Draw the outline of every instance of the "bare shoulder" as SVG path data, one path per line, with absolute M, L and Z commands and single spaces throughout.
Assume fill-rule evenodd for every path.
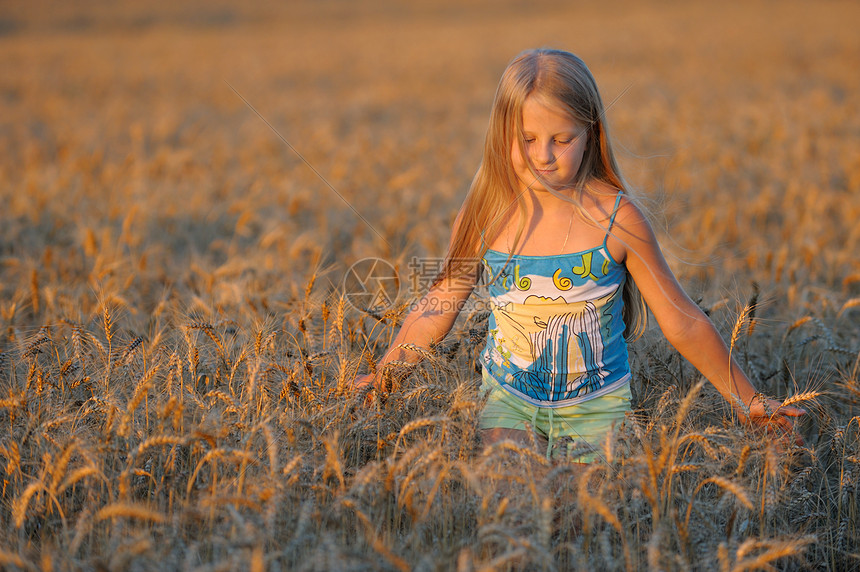
M 607 243 L 613 257 L 617 260 L 625 260 L 630 248 L 640 248 L 646 244 L 654 244 L 656 239 L 647 217 L 634 199 L 622 191 L 620 197 L 613 198 L 610 212 L 614 211 L 615 216 Z M 615 198 L 619 200 L 615 208 Z
M 647 219 L 634 199 L 625 191 L 601 181 L 595 181 L 588 184 L 587 191 L 583 196 L 583 206 L 595 220 L 603 224 L 608 224 L 610 220 L 613 221 L 613 227 L 619 223 L 636 224 Z
M 628 233 L 638 226 L 645 224 L 651 227 L 646 216 L 635 200 L 631 198 L 629 194 L 622 192 L 619 202 L 615 218 L 615 224 L 619 226 L 621 230 L 628 229 Z
M 594 180 L 587 184 L 586 191 L 583 195 L 583 206 L 595 220 L 608 223 L 615 211 L 616 203 L 620 193 L 622 196 L 622 202 L 626 199 L 624 192 L 602 181 Z

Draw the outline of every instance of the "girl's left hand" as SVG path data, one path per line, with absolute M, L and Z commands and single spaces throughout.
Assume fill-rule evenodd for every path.
M 782 402 L 772 399 L 761 400 L 756 398 L 750 407 L 749 420 L 753 425 L 764 428 L 770 433 L 780 434 L 786 440 L 793 435 L 795 444 L 804 445 L 804 440 L 795 430 L 794 424 L 789 418 L 796 418 L 807 414 L 804 409 L 792 406 L 783 406 Z
M 355 390 L 359 390 L 363 388 L 368 385 L 374 384 L 374 376 L 370 374 L 358 374 L 355 378 L 353 384 Z

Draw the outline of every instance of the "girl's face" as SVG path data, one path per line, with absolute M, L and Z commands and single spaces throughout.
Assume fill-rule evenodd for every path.
M 540 97 L 530 96 L 524 102 L 522 111 L 523 135 L 526 158 L 522 155 L 518 141 L 513 142 L 511 157 L 513 166 L 522 190 L 529 188 L 540 191 L 546 191 L 545 183 L 554 189 L 559 190 L 571 187 L 581 164 L 587 140 L 584 126 L 571 117 L 566 111 Z M 529 169 L 529 162 L 538 175 L 537 180 Z

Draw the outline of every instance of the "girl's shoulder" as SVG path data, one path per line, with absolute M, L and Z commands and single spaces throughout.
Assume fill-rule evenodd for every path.
M 591 194 L 592 213 L 608 230 L 607 245 L 613 258 L 620 261 L 626 259 L 628 247 L 635 242 L 642 240 L 651 240 L 652 231 L 647 218 L 635 199 L 628 192 L 618 189 L 607 183 L 599 182 L 588 186 L 592 189 Z
M 633 203 L 626 192 L 602 181 L 595 180 L 588 183 L 582 197 L 582 206 L 594 220 L 604 223 L 616 219 L 620 216 L 622 211 L 628 211 Z
M 651 226 L 648 217 L 636 200 L 627 193 L 622 193 L 615 208 L 615 224 L 621 229 L 631 233 L 638 234 L 637 229 L 642 229 L 643 225 L 650 231 Z
M 645 215 L 635 199 L 629 192 L 602 181 L 594 180 L 587 185 L 588 192 L 584 207 L 598 220 L 619 222 L 638 223 L 646 219 Z

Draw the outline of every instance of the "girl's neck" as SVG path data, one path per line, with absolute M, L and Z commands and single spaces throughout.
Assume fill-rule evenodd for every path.
M 560 191 L 556 194 L 543 190 L 536 191 L 530 189 L 526 189 L 523 195 L 527 211 L 531 213 L 543 213 L 547 214 L 557 212 L 569 212 L 572 205 L 576 205 L 580 202 L 576 196 L 574 189 L 567 189 Z
M 616 197 L 610 188 L 597 185 L 585 188 L 580 196 L 572 191 L 559 197 L 546 191 L 526 191 L 522 196 L 525 212 L 521 212 L 515 203 L 510 205 L 503 216 L 498 234 L 489 242 L 489 247 L 497 251 L 526 255 L 553 255 L 582 252 L 600 246 L 605 240 L 607 223 Z M 564 199 L 568 195 L 571 201 Z M 518 240 L 517 233 L 522 232 Z

